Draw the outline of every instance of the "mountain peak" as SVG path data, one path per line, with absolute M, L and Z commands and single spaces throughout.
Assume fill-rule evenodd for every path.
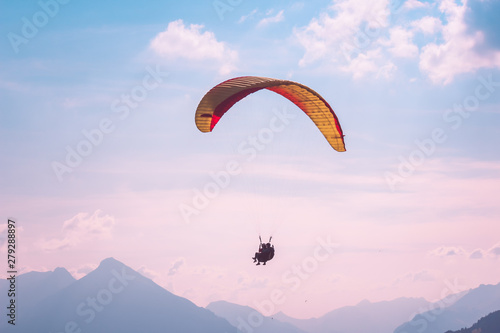
M 372 303 L 369 300 L 365 299 L 361 301 L 355 306 L 364 306 L 369 305 Z
M 73 276 L 64 268 L 62 267 L 58 267 L 54 269 L 53 274 L 54 276 L 61 277 L 65 278 L 70 277 L 70 279 L 74 280 Z
M 125 266 L 122 262 L 119 261 L 112 257 L 110 257 L 101 261 L 98 267 L 98 268 L 111 269 L 120 269 Z

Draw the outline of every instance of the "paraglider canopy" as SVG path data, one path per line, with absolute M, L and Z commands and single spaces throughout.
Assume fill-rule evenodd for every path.
M 196 111 L 195 118 L 196 125 L 201 132 L 211 132 L 222 116 L 236 103 L 250 94 L 263 89 L 267 89 L 275 92 L 283 96 L 291 101 L 307 114 L 316 125 L 333 148 L 337 151 L 341 152 L 345 151 L 344 136 L 339 122 L 333 110 L 330 106 L 317 92 L 306 86 L 292 81 L 252 76 L 244 76 L 227 80 L 212 88 L 203 98 L 200 102 Z

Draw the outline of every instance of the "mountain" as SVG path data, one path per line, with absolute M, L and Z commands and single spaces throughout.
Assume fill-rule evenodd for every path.
M 113 258 L 102 260 L 98 268 L 79 280 L 75 280 L 65 268 L 58 268 L 50 272 L 32 272 L 16 276 L 16 326 L 10 325 L 6 319 L 0 321 L 0 332 L 50 332 L 54 333 L 105 332 L 131 333 L 135 332 L 216 333 L 271 333 L 388 333 L 442 333 L 448 330 L 456 330 L 471 326 L 470 333 L 488 333 L 497 324 L 500 306 L 500 285 L 483 285 L 440 301 L 445 307 L 430 303 L 421 298 L 401 298 L 389 301 L 371 303 L 365 300 L 354 306 L 343 307 L 332 311 L 321 317 L 302 320 L 289 317 L 281 313 L 266 318 L 252 308 L 221 301 L 212 303 L 205 308 L 199 307 L 190 301 L 171 293 Z M 9 304 L 7 295 L 10 285 L 9 279 L 1 279 L 0 284 L 0 304 Z M 477 320 L 488 313 L 492 313 L 475 324 Z M 394 330 L 395 325 L 404 323 Z M 464 328 L 461 333 L 469 333 Z
M 58 267 L 54 271 L 44 272 L 30 272 L 16 276 L 16 290 L 18 291 L 16 294 L 18 304 L 22 304 L 22 309 L 27 312 L 31 308 L 37 305 L 40 301 L 66 287 L 76 281 L 66 269 Z M 6 304 L 5 301 L 9 302 L 7 294 L 10 284 L 9 280 L 3 278 L 0 282 L 0 300 L 2 300 L 1 304 Z
M 396 329 L 393 333 L 442 333 L 448 330 L 456 330 L 473 325 L 478 319 L 487 314 L 500 309 L 500 283 L 496 285 L 482 285 L 470 291 L 454 303 L 446 307 L 436 307 L 431 310 L 419 313 L 410 321 L 403 324 Z
M 391 332 L 402 322 L 409 319 L 411 314 L 416 312 L 420 308 L 428 306 L 429 302 L 422 298 L 399 298 L 391 301 L 376 302 L 372 303 L 365 300 L 354 306 L 347 306 L 332 311 L 318 318 L 304 319 L 296 319 L 289 317 L 282 313 L 278 313 L 274 317 L 283 321 L 288 322 L 309 333 L 384 333 Z
M 209 304 L 206 308 L 218 316 L 226 319 L 229 323 L 238 328 L 238 332 L 245 333 L 249 332 L 258 333 L 306 333 L 305 331 L 301 330 L 289 323 L 283 322 L 273 317 L 265 317 L 257 311 L 250 307 L 235 304 L 224 301 L 217 301 Z
M 116 332 L 125 333 L 140 332 L 213 333 L 237 333 L 236 328 L 230 325 L 225 319 L 218 317 L 208 310 L 197 306 L 188 300 L 173 294 L 113 258 L 109 258 L 102 261 L 98 268 L 79 280 L 75 281 L 67 286 L 40 301 L 37 306 L 28 313 L 18 314 L 16 326 L 9 325 L 3 320 L 0 324 L 0 331 L 5 332 L 5 328 L 18 332 L 28 333 L 33 332 Z
M 465 328 L 458 331 L 447 331 L 446 333 L 500 333 L 500 310 L 492 313 L 482 318 L 470 328 Z

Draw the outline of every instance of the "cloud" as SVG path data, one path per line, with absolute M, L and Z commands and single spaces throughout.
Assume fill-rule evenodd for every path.
M 296 40 L 305 48 L 305 54 L 299 62 L 299 66 L 307 66 L 319 61 L 324 61 L 334 64 L 343 71 L 351 73 L 356 78 L 362 77 L 369 73 L 377 73 L 380 68 L 386 66 L 390 63 L 381 56 L 381 51 L 377 43 L 381 30 L 388 27 L 388 1 L 384 0 L 371 1 L 365 0 L 345 0 L 335 2 L 328 11 L 321 13 L 318 18 L 313 18 L 307 26 L 293 30 Z
M 417 46 L 412 42 L 413 32 L 405 29 L 401 27 L 397 27 L 390 29 L 389 34 L 390 34 L 390 38 L 387 42 L 383 42 L 388 49 L 391 54 L 396 57 L 407 58 L 418 56 L 419 51 Z
M 185 263 L 185 259 L 181 257 L 181 258 L 176 259 L 172 264 L 172 265 L 169 270 L 168 275 L 169 276 L 175 275 L 183 264 Z
M 404 2 L 403 8 L 409 10 L 420 8 L 428 7 L 430 5 L 416 0 L 408 0 Z
M 411 272 L 410 272 L 402 276 L 398 277 L 394 280 L 393 285 L 398 285 L 403 283 L 424 282 L 430 282 L 435 281 L 437 280 L 435 274 L 434 274 L 428 270 L 425 269 L 415 273 Z
M 228 47 L 224 42 L 217 41 L 213 32 L 207 31 L 203 31 L 204 25 L 192 24 L 187 27 L 182 20 L 177 20 L 169 23 L 167 29 L 156 36 L 151 43 L 150 47 L 154 52 L 163 57 L 170 60 L 184 59 L 193 62 L 215 61 L 218 68 L 219 74 L 224 75 L 228 74 L 236 70 L 236 64 L 238 57 L 237 52 Z
M 276 23 L 284 21 L 284 11 L 282 10 L 273 16 L 269 16 L 265 18 L 261 19 L 257 25 L 257 27 L 263 27 L 268 25 L 272 23 Z
M 144 276 L 153 280 L 154 280 L 160 276 L 160 274 L 153 270 L 149 269 L 145 266 L 141 266 L 137 271 L 139 273 Z
M 440 84 L 450 84 L 456 75 L 466 73 L 472 73 L 481 68 L 487 68 L 500 67 L 500 51 L 488 48 L 481 47 L 484 43 L 484 33 L 478 30 L 471 32 L 465 23 L 464 16 L 467 10 L 467 0 L 461 5 L 449 0 L 445 0 L 441 2 L 439 9 L 446 17 L 447 24 L 442 26 L 442 32 L 443 42 L 439 44 L 433 43 L 429 43 L 422 48 L 419 65 L 421 71 L 427 74 L 433 83 Z
M 478 248 L 469 253 L 460 247 L 441 246 L 429 252 L 431 255 L 443 257 L 452 256 L 468 256 L 469 259 L 483 259 L 488 257 L 496 259 L 500 257 L 500 243 L 496 243 L 498 244 L 493 245 L 490 249 L 486 250 Z
M 68 270 L 72 276 L 76 278 L 77 279 L 79 279 L 83 277 L 98 267 L 94 264 L 84 264 L 77 267 L 72 268 L 68 268 Z
M 422 18 L 417 20 L 412 21 L 411 24 L 410 24 L 414 31 L 423 33 L 424 34 L 429 35 L 433 35 L 437 33 L 442 31 L 442 23 L 440 19 L 435 17 L 430 16 L 426 16 Z
M 296 29 L 294 33 L 299 42 L 304 46 L 306 52 L 300 62 L 301 65 L 306 65 L 316 61 L 321 58 L 328 57 L 334 61 L 341 60 L 343 49 L 359 48 L 370 41 L 363 41 L 360 35 L 362 31 L 362 24 L 366 22 L 367 28 L 373 28 L 386 27 L 388 24 L 387 19 L 386 0 L 371 1 L 357 0 L 345 0 L 334 3 L 331 7 L 331 11 L 320 14 L 319 18 L 315 18 L 304 28 Z
M 75 271 L 78 274 L 87 274 L 96 269 L 96 266 L 94 265 L 88 264 L 80 267 Z
M 431 6 L 419 1 L 406 1 L 401 10 L 392 8 L 389 1 L 381 0 L 374 1 L 360 0 L 341 0 L 333 2 L 329 9 L 310 21 L 309 25 L 294 30 L 294 36 L 306 51 L 299 62 L 299 66 L 308 66 L 321 61 L 331 65 L 335 68 L 350 73 L 355 78 L 362 78 L 371 74 L 377 77 L 391 78 L 397 67 L 392 59 L 403 58 L 414 58 L 418 64 L 420 72 L 436 84 L 448 84 L 459 74 L 475 72 L 483 68 L 500 68 L 500 51 L 494 48 L 495 43 L 486 41 L 489 30 L 478 24 L 469 24 L 471 15 L 466 16 L 471 10 L 466 0 L 461 3 L 450 0 L 442 0 L 438 6 Z M 390 8 L 398 18 L 397 22 L 405 22 L 398 26 L 389 26 Z M 385 68 L 388 75 L 382 75 L 374 68 Z M 425 15 L 420 11 L 410 13 L 410 9 L 425 8 Z M 421 34 L 416 38 L 417 33 Z
M 424 282 L 426 282 L 435 281 L 436 279 L 433 274 L 426 270 L 424 270 L 413 274 L 412 280 L 415 282 L 419 281 Z
M 268 287 L 270 281 L 266 278 L 260 277 L 254 277 L 250 276 L 247 272 L 239 272 L 238 275 L 237 279 L 238 289 L 239 291 L 246 290 L 254 289 L 255 288 L 260 289 Z
M 491 256 L 495 258 L 499 258 L 500 256 L 500 243 L 498 243 L 489 249 L 487 253 Z
M 469 255 L 469 259 L 480 259 L 484 258 L 485 254 L 483 250 L 481 249 L 476 249 Z
M 42 240 L 41 245 L 42 249 L 49 251 L 58 250 L 73 247 L 83 242 L 95 240 L 97 238 L 107 238 L 111 236 L 111 232 L 115 223 L 115 218 L 109 215 L 104 215 L 102 211 L 98 209 L 91 215 L 88 213 L 80 213 L 68 220 L 64 221 L 60 237 L 56 237 L 48 240 Z
M 464 255 L 466 252 L 463 248 L 459 247 L 441 246 L 431 251 L 430 252 L 431 255 L 443 257 L 448 256 L 457 256 Z
M 378 71 L 377 60 L 380 56 L 380 50 L 369 51 L 367 54 L 361 54 L 350 62 L 348 65 L 340 67 L 343 71 L 352 73 L 354 79 L 360 78 L 364 76 L 368 73 L 372 73 Z
M 365 54 L 360 54 L 346 65 L 340 67 L 341 70 L 345 72 L 350 73 L 354 79 L 359 79 L 366 76 L 371 73 L 376 73 L 376 77 L 390 78 L 393 74 L 396 69 L 396 67 L 392 62 L 388 62 L 382 65 L 382 56 L 380 48 L 373 50 L 369 51 Z
M 259 10 L 255 9 L 253 11 L 246 15 L 241 16 L 237 23 L 241 23 L 240 24 L 244 22 L 248 19 L 254 16 L 258 11 Z
M 469 256 L 470 259 L 474 259 L 493 258 L 493 259 L 500 258 L 500 243 L 496 243 L 498 244 L 493 245 L 490 249 L 486 250 L 479 248 L 473 251 Z

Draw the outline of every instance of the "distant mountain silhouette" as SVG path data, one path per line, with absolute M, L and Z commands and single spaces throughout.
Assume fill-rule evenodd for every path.
M 456 331 L 447 331 L 446 333 L 500 333 L 500 310 L 492 313 L 482 318 L 470 328 L 466 328 Z
M 16 294 L 16 303 L 20 305 L 24 311 L 28 312 L 31 308 L 36 306 L 40 301 L 66 287 L 76 281 L 66 269 L 58 267 L 54 271 L 44 272 L 30 272 L 16 276 L 16 288 L 18 292 Z M 0 300 L 2 300 L 1 304 L 6 304 L 4 300 L 8 300 L 7 293 L 10 283 L 7 279 L 2 279 L 0 282 Z
M 146 332 L 151 333 L 159 332 L 194 333 L 237 333 L 236 328 L 230 325 L 225 319 L 218 317 L 208 310 L 197 306 L 188 300 L 173 294 L 113 258 L 109 258 L 102 261 L 98 268 L 79 280 L 72 283 L 40 301 L 36 307 L 28 312 L 18 312 L 16 326 L 8 325 L 4 319 L 0 323 L 0 332 L 21 332 L 25 333 L 46 332 L 78 332 L 80 328 L 82 332 L 105 333 L 113 332 L 128 333 Z
M 422 298 L 399 298 L 391 301 L 376 302 L 372 303 L 366 300 L 363 301 L 354 306 L 347 306 L 331 311 L 324 315 L 318 318 L 304 319 L 296 319 L 289 317 L 282 313 L 278 313 L 274 317 L 280 320 L 288 322 L 296 326 L 309 333 L 385 333 L 392 332 L 402 322 L 409 319 L 411 314 L 423 307 L 428 306 L 429 302 Z
M 226 319 L 235 327 L 239 328 L 238 332 L 242 332 L 246 333 L 250 332 L 257 333 L 307 333 L 289 323 L 283 322 L 273 317 L 265 317 L 257 311 L 250 307 L 235 304 L 224 301 L 217 301 L 209 304 L 206 308 L 208 309 L 218 316 Z
M 500 333 L 498 326 L 500 303 L 500 285 L 482 285 L 475 289 L 452 296 L 453 302 L 445 302 L 447 306 L 428 311 L 421 309 L 433 309 L 433 305 L 422 298 L 399 298 L 395 300 L 371 303 L 365 300 L 354 306 L 343 307 L 329 312 L 322 317 L 303 320 L 289 317 L 282 313 L 265 318 L 254 309 L 222 301 L 210 303 L 206 308 L 199 307 L 187 299 L 175 295 L 113 258 L 102 260 L 99 267 L 79 280 L 75 280 L 65 268 L 58 268 L 50 272 L 30 272 L 16 277 L 16 326 L 9 325 L 5 317 L 0 323 L 0 332 L 20 332 L 24 333 L 53 332 L 134 333 L 138 332 L 213 333 L 375 333 L 444 333 Z M 7 292 L 10 282 L 3 278 L 0 282 L 0 304 L 8 304 Z M 469 331 L 459 329 L 470 327 Z M 419 312 L 408 322 L 412 315 Z
M 471 290 L 454 303 L 446 307 L 436 308 L 432 310 L 420 313 L 410 321 L 399 326 L 393 333 L 442 333 L 448 330 L 456 330 L 473 325 L 478 319 L 487 314 L 500 309 L 500 283 L 496 285 L 483 285 Z

